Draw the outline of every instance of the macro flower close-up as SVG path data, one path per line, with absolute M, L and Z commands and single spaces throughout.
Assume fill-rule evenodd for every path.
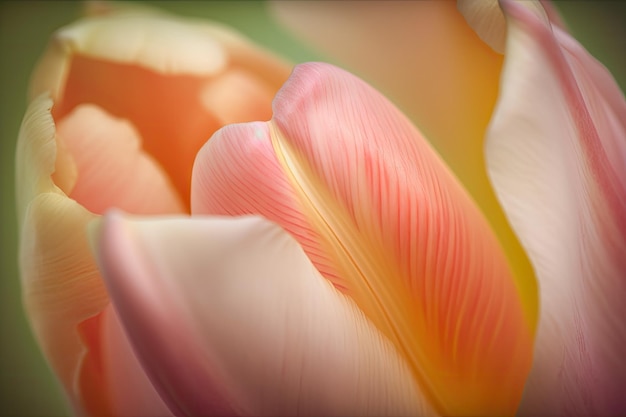
M 18 288 L 7 308 L 23 309 L 31 346 L 57 391 L 19 390 L 28 376 L 3 353 L 2 411 L 12 415 L 147 416 L 269 415 L 422 416 L 626 416 L 626 99 L 612 73 L 576 40 L 560 2 L 501 0 L 415 1 L 276 1 L 260 2 L 197 2 L 180 15 L 166 3 L 85 2 L 76 18 L 54 28 L 29 71 L 21 122 L 12 137 L 2 137 L 11 144 L 11 191 L 12 219 L 11 252 L 18 269 L 1 277 Z M 17 334 L 3 321 L 3 343 L 8 353 L 19 351 Z M 27 406 L 50 397 L 58 406 Z

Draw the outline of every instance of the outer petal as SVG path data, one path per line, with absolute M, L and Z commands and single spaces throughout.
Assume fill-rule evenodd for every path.
M 200 147 L 225 120 L 246 121 L 269 118 L 271 100 L 275 92 L 288 76 L 290 67 L 272 55 L 224 28 L 196 20 L 179 18 L 155 11 L 130 8 L 83 19 L 58 31 L 54 36 L 45 54 L 34 73 L 31 86 L 31 98 L 45 91 L 50 92 L 56 104 L 53 114 L 58 121 L 82 104 L 95 104 L 114 116 L 129 120 L 136 127 L 144 141 L 143 148 L 162 165 L 178 191 L 184 203 L 188 205 L 191 171 L 195 155 Z M 246 97 L 252 90 L 255 94 L 245 112 L 215 103 L 223 97 L 207 100 L 215 86 L 228 82 L 230 95 L 236 97 Z M 228 76 L 233 69 L 238 75 L 237 81 Z
M 51 100 L 44 95 L 32 101 L 27 111 L 18 139 L 16 165 L 18 212 L 20 223 L 20 264 L 24 302 L 33 330 L 46 357 L 59 378 L 76 412 L 99 415 L 120 411 L 127 415 L 129 410 L 126 404 L 109 396 L 118 382 L 110 377 L 111 366 L 105 362 L 103 351 L 112 346 L 123 344 L 123 340 L 117 339 L 112 340 L 102 330 L 101 313 L 109 303 L 98 269 L 90 253 L 86 232 L 87 223 L 97 217 L 75 201 L 67 197 L 51 180 L 53 173 L 61 175 L 63 185 L 70 187 L 76 180 L 76 164 L 72 164 L 73 158 L 66 150 L 58 148 L 55 138 L 55 126 L 50 112 Z M 154 389 L 149 385 L 136 385 L 133 392 L 138 396 Z M 137 363 L 130 350 L 125 350 L 127 356 L 117 358 L 128 364 Z M 76 132 L 68 125 L 65 130 L 69 137 Z M 130 364 L 128 369 L 121 371 L 123 375 L 130 373 Z M 141 170 L 141 164 L 136 169 Z
M 504 2 L 508 24 L 507 56 L 502 79 L 502 94 L 488 134 L 487 153 L 490 174 L 500 199 L 536 269 L 540 287 L 541 309 L 535 360 L 521 409 L 523 415 L 622 415 L 626 413 L 626 401 L 623 396 L 626 383 L 626 323 L 626 164 L 626 105 L 622 94 L 606 70 L 565 33 L 549 24 L 541 9 L 530 9 L 526 3 Z
M 497 96 L 502 57 L 480 39 L 467 23 L 454 1 L 276 1 L 270 3 L 275 14 L 283 24 L 355 73 L 370 82 L 401 108 L 419 126 L 480 207 L 491 225 L 506 253 L 523 296 L 530 322 L 536 322 L 537 311 L 536 288 L 533 271 L 496 198 L 486 173 L 484 155 L 484 136 Z M 488 0 L 470 1 L 470 5 L 488 5 Z M 498 36 L 498 25 L 493 29 Z
M 353 303 L 339 293 L 319 275 L 294 240 L 277 226 L 260 218 L 210 218 L 144 220 L 130 221 L 114 213 L 106 216 L 98 247 L 98 256 L 117 310 L 149 375 L 171 407 L 179 415 L 427 415 L 433 413 L 419 397 L 414 381 L 393 346 L 380 335 Z
M 512 414 L 518 405 L 531 358 L 532 341 L 518 295 L 505 259 L 484 218 L 467 195 L 414 127 L 383 97 L 356 77 L 326 64 L 307 64 L 298 66 L 274 101 L 275 118 L 268 124 L 231 125 L 219 131 L 198 155 L 194 175 L 192 209 L 194 213 L 227 214 L 259 213 L 277 222 L 295 237 L 321 272 L 352 298 L 383 334 L 391 340 L 402 354 L 429 400 L 441 414 Z

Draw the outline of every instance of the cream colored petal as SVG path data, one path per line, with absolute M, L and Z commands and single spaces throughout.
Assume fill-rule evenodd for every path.
M 197 19 L 180 18 L 155 9 L 141 7 L 117 8 L 96 11 L 89 17 L 84 18 L 57 31 L 53 37 L 45 54 L 40 61 L 33 75 L 30 91 L 31 99 L 44 91 L 50 91 L 54 99 L 60 98 L 69 69 L 72 53 L 119 63 L 136 64 L 162 74 L 177 75 L 212 76 L 220 73 L 229 65 L 238 65 L 255 72 L 277 89 L 286 78 L 290 70 L 289 65 L 268 51 L 254 45 L 247 39 L 226 26 Z
M 626 414 L 626 354 L 626 124 L 626 100 L 607 70 L 565 32 L 551 24 L 549 15 L 525 2 L 506 1 L 501 4 L 507 15 L 509 36 L 502 82 L 502 92 L 488 134 L 486 151 L 489 171 L 499 197 L 537 272 L 541 304 L 533 367 L 529 377 L 520 410 L 520 415 L 617 416 Z
M 433 415 L 433 410 L 423 396 L 395 347 L 380 333 L 350 299 L 337 291 L 315 269 L 295 240 L 278 226 L 260 217 L 197 217 L 193 218 L 129 219 L 110 212 L 96 234 L 97 254 L 115 306 L 137 353 L 161 395 L 178 415 L 264 415 L 268 416 L 325 415 L 366 416 Z
M 217 40 L 228 52 L 229 63 L 241 66 L 258 74 L 274 87 L 279 88 L 289 74 L 291 66 L 270 51 L 253 44 L 246 38 L 228 26 L 213 21 L 209 24 L 206 20 L 189 18 L 185 21 L 197 23 L 205 34 Z M 168 16 L 165 12 L 157 8 L 142 4 L 105 1 L 92 1 L 87 3 L 86 14 L 92 16 L 128 14 L 155 14 L 163 16 Z
M 22 288 L 25 307 L 37 340 L 52 368 L 62 383 L 69 398 L 77 411 L 91 408 L 83 401 L 85 393 L 82 387 L 87 376 L 81 376 L 81 371 L 88 352 L 78 330 L 79 325 L 86 320 L 99 314 L 109 302 L 97 268 L 90 253 L 85 232 L 87 223 L 96 217 L 78 204 L 60 193 L 46 192 L 37 196 L 30 204 L 24 215 L 24 223 L 20 237 L 20 255 L 19 262 L 22 281 Z
M 495 51 L 501 54 L 504 53 L 506 38 L 506 22 L 503 14 L 499 6 L 498 0 L 483 0 L 479 1 L 473 0 L 457 0 L 457 7 L 468 23 L 481 39 L 491 47 Z
M 128 12 L 84 18 L 59 30 L 55 33 L 45 54 L 38 65 L 33 76 L 30 94 L 33 97 L 45 91 L 50 91 L 54 99 L 60 98 L 69 68 L 71 56 L 75 54 L 121 63 L 138 64 L 162 74 L 208 76 L 217 74 L 225 68 L 227 61 L 226 53 L 218 41 L 205 32 L 206 23 L 193 22 L 159 13 Z
M 19 261 L 24 305 L 35 336 L 47 360 L 62 384 L 76 414 L 99 415 L 118 410 L 140 410 L 135 415 L 144 415 L 155 407 L 139 408 L 146 403 L 138 401 L 142 395 L 150 395 L 150 385 L 137 385 L 133 387 L 132 398 L 112 395 L 119 392 L 121 371 L 135 370 L 129 374 L 141 382 L 141 370 L 129 349 L 124 350 L 124 341 L 111 331 L 114 327 L 103 327 L 101 314 L 109 304 L 108 296 L 89 248 L 86 233 L 88 223 L 98 217 L 62 191 L 72 191 L 80 181 L 75 160 L 70 152 L 76 144 L 60 142 L 50 111 L 53 101 L 44 93 L 29 105 L 18 137 L 16 163 L 16 181 L 18 213 L 20 225 Z M 113 352 L 106 356 L 102 352 Z
M 75 179 L 75 167 L 70 156 L 57 147 L 55 139 L 55 125 L 50 112 L 52 101 L 45 93 L 32 102 L 27 109 L 18 138 L 16 157 L 16 188 L 20 238 L 19 258 L 24 304 L 36 338 L 51 366 L 61 381 L 76 411 L 84 411 L 90 407 L 82 401 L 82 384 L 88 377 L 81 382 L 81 370 L 89 354 L 78 328 L 81 323 L 98 314 L 108 302 L 97 268 L 89 252 L 84 232 L 87 223 L 96 217 L 68 197 L 52 182 L 51 176 L 56 173 L 70 185 Z
M 50 112 L 53 105 L 52 101 L 46 93 L 35 99 L 28 107 L 21 125 L 16 148 L 16 193 L 18 220 L 21 225 L 28 205 L 36 195 L 45 192 L 53 192 L 56 188 L 50 177 L 55 171 L 55 166 L 57 159 L 57 146 L 55 142 L 55 124 Z M 71 166 L 68 170 L 75 171 Z M 74 171 L 70 176 L 76 176 Z

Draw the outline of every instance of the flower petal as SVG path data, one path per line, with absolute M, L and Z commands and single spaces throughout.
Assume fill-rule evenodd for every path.
M 193 161 L 198 150 L 222 123 L 212 112 L 213 108 L 205 106 L 206 97 L 214 82 L 218 82 L 232 70 L 245 75 L 232 84 L 236 85 L 242 79 L 246 81 L 242 87 L 232 90 L 231 94 L 246 94 L 251 84 L 261 91 L 271 91 L 267 100 L 255 100 L 253 105 L 249 103 L 246 112 L 228 114 L 243 117 L 238 122 L 255 120 L 269 116 L 269 100 L 289 74 L 290 66 L 266 51 L 258 48 L 245 39 L 222 27 L 198 20 L 178 18 L 164 13 L 131 7 L 126 10 L 107 12 L 81 20 L 58 31 L 36 69 L 31 84 L 31 97 L 49 91 L 55 101 L 54 116 L 57 121 L 65 117 L 79 104 L 95 104 L 114 116 L 129 120 L 139 131 L 145 150 L 163 166 L 185 204 L 189 205 L 189 189 Z
M 31 87 L 31 98 L 49 90 L 55 100 L 60 100 L 71 64 L 71 58 L 73 54 L 124 64 L 140 64 L 162 74 L 208 76 L 218 74 L 227 66 L 226 53 L 218 42 L 203 33 L 201 26 L 190 24 L 182 19 L 176 19 L 161 12 L 131 11 L 82 19 L 57 31 L 33 76 Z
M 126 335 L 121 322 L 112 305 L 110 303 L 101 315 L 101 366 L 104 374 L 105 388 L 110 399 L 111 415 L 129 417 L 133 416 L 140 417 L 148 416 L 152 417 L 171 416 L 172 414 L 159 395 L 141 366 Z
M 296 242 L 276 225 L 258 217 L 137 220 L 127 220 L 114 212 L 105 218 L 98 241 L 98 255 L 112 298 L 129 335 L 149 375 L 169 405 L 177 414 L 192 415 L 429 415 L 433 412 L 422 402 L 409 372 L 391 344 L 382 337 L 353 304 L 329 285 L 312 266 Z
M 96 217 L 74 201 L 58 193 L 49 192 L 38 195 L 29 205 L 25 213 L 20 238 L 20 266 L 24 304 L 35 335 L 46 357 L 62 383 L 76 410 L 91 412 L 103 407 L 105 392 L 93 393 L 101 388 L 98 373 L 83 376 L 82 380 L 78 379 L 84 365 L 88 360 L 88 349 L 78 330 L 79 324 L 96 315 L 106 307 L 108 299 L 96 266 L 90 254 L 85 233 L 86 224 Z
M 521 408 L 522 415 L 624 415 L 626 411 L 623 389 L 626 384 L 626 360 L 624 356 L 626 341 L 626 303 L 626 137 L 626 106 L 623 95 L 606 70 L 563 31 L 551 25 L 543 10 L 528 8 L 528 3 L 503 2 L 508 22 L 507 52 L 502 81 L 502 93 L 488 133 L 487 156 L 489 171 L 498 195 L 536 270 L 540 289 L 541 313 L 536 344 L 535 360 Z
M 50 112 L 53 105 L 52 101 L 47 94 L 42 94 L 30 103 L 26 111 L 20 129 L 16 149 L 16 197 L 18 220 L 21 227 L 28 205 L 40 193 L 55 191 L 55 186 L 50 176 L 55 172 L 58 154 L 55 138 L 55 124 Z M 68 173 L 67 171 L 75 171 L 75 167 L 69 167 L 61 178 L 69 178 L 65 182 L 74 182 L 75 173 Z
M 275 1 L 270 4 L 275 15 L 285 26 L 376 87 L 401 108 L 428 138 L 480 207 L 504 249 L 523 296 L 530 322 L 535 323 L 537 319 L 536 285 L 532 268 L 517 238 L 512 231 L 490 184 L 485 166 L 484 151 L 484 137 L 498 93 L 498 82 L 503 58 L 480 39 L 451 1 L 296 1 Z M 470 4 L 486 2 L 470 0 Z M 358 49 L 354 45 L 368 45 Z
M 274 101 L 274 119 L 268 124 L 231 125 L 219 130 L 200 152 L 195 164 L 192 200 L 192 213 L 229 214 L 258 213 L 280 224 L 296 238 L 315 265 L 339 288 L 350 295 L 381 332 L 393 342 L 407 362 L 431 404 L 442 414 L 513 414 L 517 406 L 531 361 L 532 341 L 519 296 L 505 258 L 481 213 L 416 129 L 388 101 L 360 80 L 332 66 L 321 64 L 299 65 Z
M 495 51 L 501 54 L 504 53 L 506 38 L 506 22 L 497 0 L 471 1 L 473 0 L 457 0 L 457 7 L 467 22 L 481 39 L 486 43 Z
M 128 122 L 114 118 L 94 105 L 80 105 L 58 124 L 58 135 L 68 153 L 72 158 L 77 173 L 72 185 L 63 189 L 69 196 L 94 213 L 101 214 L 112 206 L 131 212 L 149 214 L 183 213 L 185 209 L 176 192 L 163 171 L 150 156 L 141 150 L 141 139 L 135 129 Z
M 83 181 L 77 174 L 84 166 L 80 149 L 72 149 L 76 144 L 71 135 L 78 132 L 70 119 L 65 129 L 70 143 L 65 147 L 58 146 L 53 118 L 50 112 L 52 102 L 44 93 L 29 105 L 19 134 L 16 159 L 16 181 L 18 213 L 20 228 L 20 268 L 25 309 L 39 345 L 62 384 L 76 414 L 101 415 L 121 410 L 123 415 L 133 415 L 129 404 L 123 403 L 129 398 L 114 398 L 112 389 L 122 384 L 109 374 L 114 367 L 102 353 L 113 348 L 117 349 L 113 359 L 124 363 L 128 369 L 139 369 L 134 356 L 126 349 L 127 356 L 122 356 L 123 351 L 118 348 L 124 341 L 104 335 L 103 325 L 106 321 L 102 313 L 110 303 L 96 264 L 90 252 L 86 232 L 87 224 L 97 216 L 63 193 L 60 188 L 70 188 Z M 138 398 L 152 387 L 135 385 L 132 393 Z M 53 176 L 59 183 L 58 187 L 52 180 Z M 78 151 L 79 155 L 72 155 L 70 151 Z M 145 184 L 133 183 L 140 188 Z M 113 137 L 113 142 L 121 138 Z

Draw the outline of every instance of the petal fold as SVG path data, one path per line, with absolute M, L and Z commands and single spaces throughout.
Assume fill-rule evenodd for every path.
M 123 64 L 140 64 L 160 73 L 167 74 L 206 76 L 217 74 L 223 70 L 227 64 L 226 53 L 218 42 L 203 33 L 202 25 L 193 25 L 182 19 L 178 19 L 161 12 L 131 9 L 125 12 L 101 15 L 82 19 L 57 31 L 52 40 L 46 53 L 42 58 L 33 76 L 31 87 L 31 97 L 39 94 L 44 91 L 51 91 L 53 98 L 60 100 L 71 63 L 71 57 L 76 54 Z
M 484 139 L 498 93 L 498 83 L 503 57 L 482 41 L 457 8 L 457 3 L 452 1 L 353 1 L 349 2 L 315 1 L 276 1 L 268 3 L 277 20 L 303 39 L 355 74 L 364 78 L 398 106 L 419 127 L 482 210 L 503 247 L 516 278 L 516 284 L 523 294 L 530 323 L 537 323 L 536 284 L 532 267 L 516 236 L 512 231 L 492 188 L 487 173 L 484 154 Z M 470 1 L 459 3 L 475 11 L 484 7 L 491 13 L 486 23 L 493 31 L 490 37 L 502 38 L 498 5 L 488 1 Z M 362 49 L 353 47 L 360 44 L 368 45 Z
M 233 125 L 221 129 L 202 149 L 195 162 L 191 213 L 221 215 L 260 214 L 278 223 L 296 238 L 318 270 L 342 291 L 351 297 L 373 323 L 400 351 L 433 407 L 441 414 L 512 414 L 517 407 L 531 360 L 532 338 L 519 295 L 505 258 L 484 217 L 418 131 L 387 100 L 356 77 L 329 65 L 315 63 L 299 65 L 274 101 L 274 116 L 271 122 Z
M 541 306 L 534 363 L 520 411 L 521 415 L 623 415 L 626 411 L 623 389 L 626 384 L 626 324 L 623 319 L 626 315 L 626 127 L 626 105 L 623 95 L 607 70 L 561 29 L 550 24 L 549 16 L 541 9 L 522 2 L 504 1 L 503 5 L 508 23 L 507 51 L 502 80 L 502 91 L 488 134 L 486 151 L 490 176 L 507 215 L 534 265 L 539 283 Z
M 198 150 L 222 123 L 252 121 L 269 117 L 271 98 L 289 75 L 290 65 L 226 27 L 197 19 L 185 19 L 145 7 L 104 6 L 96 9 L 92 15 L 57 31 L 32 76 L 30 96 L 34 97 L 48 91 L 56 104 L 53 113 L 56 121 L 61 120 L 82 104 L 93 104 L 115 117 L 126 119 L 134 125 L 143 140 L 144 150 L 158 161 L 172 181 L 183 203 L 189 206 L 189 187 L 193 161 Z
M 176 415 L 430 415 L 432 411 L 420 396 L 410 373 L 392 345 L 382 337 L 350 300 L 335 290 L 312 266 L 296 242 L 276 225 L 258 217 L 224 218 L 220 217 L 168 218 L 149 220 L 126 218 L 114 212 L 107 215 L 100 228 L 97 251 L 109 290 L 121 319 L 148 374 Z
M 502 11 L 497 0 L 475 1 L 469 0 L 457 0 L 457 7 L 467 22 L 482 40 L 490 46 L 495 51 L 502 54 L 504 53 L 506 38 L 506 22 Z
M 129 122 L 112 117 L 94 105 L 80 105 L 58 124 L 58 135 L 62 142 L 66 152 L 71 156 L 76 175 L 72 185 L 63 189 L 67 194 L 93 213 L 101 214 L 110 207 L 116 207 L 134 213 L 151 214 L 184 213 L 184 205 L 161 167 L 141 149 L 141 139 L 138 133 Z
M 24 305 L 35 336 L 44 354 L 61 383 L 75 412 L 81 415 L 145 415 L 157 403 L 151 400 L 142 412 L 137 399 L 154 389 L 149 384 L 135 385 L 132 391 L 134 398 L 115 396 L 115 388 L 121 386 L 118 379 L 126 370 L 111 375 L 111 370 L 121 363 L 140 374 L 140 368 L 131 351 L 120 348 L 125 342 L 120 332 L 110 335 L 110 326 L 104 327 L 108 320 L 102 315 L 110 303 L 97 266 L 90 251 L 86 232 L 88 223 L 98 217 L 62 191 L 78 188 L 85 178 L 78 175 L 84 171 L 89 146 L 103 143 L 80 143 L 85 137 L 74 133 L 84 133 L 69 119 L 62 128 L 66 141 L 59 139 L 51 112 L 52 102 L 46 93 L 29 104 L 18 138 L 16 158 L 16 187 L 20 236 L 19 261 Z M 123 129 L 113 130 L 112 142 L 129 140 Z M 79 124 L 85 122 L 101 122 L 103 115 L 92 109 L 98 117 L 79 120 Z M 146 185 L 132 178 L 126 182 L 140 188 Z M 90 185 L 102 191 L 110 184 L 105 183 Z M 141 194 L 142 190 L 135 188 L 131 193 Z M 137 210 L 153 207 L 133 206 Z M 112 350 L 116 353 L 107 356 L 106 352 Z

